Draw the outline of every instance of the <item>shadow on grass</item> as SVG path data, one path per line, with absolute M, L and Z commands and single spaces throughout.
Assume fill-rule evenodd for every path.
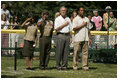
M 45 76 L 32 76 L 30 77 L 27 78 L 53 78 L 55 77 Z
M 1 78 L 18 78 L 16 76 L 6 75 L 1 75 Z
M 99 68 L 96 67 L 89 67 L 90 70 L 95 70 Z
M 33 76 L 29 77 L 24 77 L 27 78 L 53 78 L 55 77 L 45 76 Z M 5 75 L 1 75 L 1 78 L 18 78 L 18 76 Z
M 89 67 L 90 70 L 96 70 L 98 68 L 96 67 Z M 68 70 L 73 70 L 73 67 L 69 67 Z M 79 67 L 78 70 L 82 70 L 82 67 Z
M 50 68 L 46 68 L 46 70 L 58 69 L 55 67 L 48 67 Z M 98 68 L 96 67 L 89 67 L 90 70 L 96 70 Z M 73 67 L 68 67 L 68 70 L 73 70 Z M 41 69 L 38 67 L 34 67 L 34 69 Z M 79 67 L 78 70 L 82 70 L 82 67 Z
M 56 69 L 56 67 L 50 67 L 46 68 L 46 70 L 49 70 Z M 35 71 L 35 69 L 40 69 L 40 67 L 33 67 Z

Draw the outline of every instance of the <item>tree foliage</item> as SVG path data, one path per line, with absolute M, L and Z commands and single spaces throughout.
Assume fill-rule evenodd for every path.
M 49 12 L 51 21 L 52 20 L 54 20 L 54 16 L 56 12 L 59 12 L 59 8 L 62 6 L 63 6 L 67 7 L 68 11 L 67 10 L 67 15 L 70 17 L 73 11 L 77 11 L 75 10 L 80 6 L 84 6 L 85 8 L 86 9 L 105 9 L 105 7 L 109 5 L 110 7 L 111 5 L 112 9 L 117 9 L 117 2 L 115 1 L 3 1 L 0 3 L 5 3 L 7 4 L 7 8 L 10 12 L 12 16 L 14 15 L 18 15 L 18 16 L 20 20 L 20 22 L 22 22 L 29 17 L 27 16 L 29 12 L 34 12 L 32 13 L 36 16 L 36 20 L 41 17 L 41 11 L 45 9 L 47 9 Z M 92 15 L 92 11 L 86 11 L 85 14 L 85 15 L 89 14 Z M 101 15 L 102 16 L 105 11 L 102 11 L 98 13 Z M 117 13 L 117 12 L 114 12 L 116 17 Z

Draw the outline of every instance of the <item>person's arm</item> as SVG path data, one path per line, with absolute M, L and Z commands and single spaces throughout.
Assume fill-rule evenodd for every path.
M 65 23 L 55 29 L 57 31 L 63 28 L 69 24 L 70 23 L 66 22 Z
M 109 25 L 110 28 L 111 26 L 114 22 L 115 21 L 110 21 L 109 19 L 109 24 L 108 24 L 108 20 L 107 18 L 107 23 L 106 24 Z
M 35 43 L 34 41 L 35 48 L 37 46 L 38 36 L 38 29 L 37 29 L 35 37 Z
M 35 40 L 35 44 L 34 42 L 35 48 L 37 46 L 38 36 L 37 36 Z
M 11 18 L 10 13 L 7 9 L 7 12 L 3 14 L 5 14 L 8 18 L 9 23 L 10 21 L 10 16 Z
M 41 21 L 37 23 L 37 26 L 40 27 L 42 23 L 44 23 L 45 20 L 43 18 Z
M 32 18 L 33 17 L 29 18 L 23 22 L 24 23 L 20 26 L 23 27 L 24 27 L 26 23 L 32 19 Z
M 117 19 L 115 19 L 115 29 L 117 32 Z
M 91 35 L 89 27 L 90 23 L 89 19 L 88 19 L 87 23 L 88 29 L 87 27 L 88 31 L 88 35 L 89 39 L 89 44 L 91 44 Z
M 14 26 L 10 26 L 10 29 L 14 29 Z M 13 25 L 13 23 L 10 24 Z
M 100 21 L 100 28 L 99 32 L 101 30 L 102 26 L 102 21 Z
M 44 22 L 43 18 L 41 21 L 36 24 L 40 27 L 43 22 Z
M 115 22 L 110 22 L 109 25 L 110 26 Z
M 83 22 L 83 24 L 72 29 L 75 31 L 78 30 L 87 25 L 87 22 Z
M 105 29 L 107 29 L 108 26 L 106 22 L 106 16 L 107 15 L 103 14 L 103 21 Z
M 13 28 L 13 26 L 10 26 L 11 31 Z M 12 24 L 11 23 L 11 25 L 12 25 Z
M 72 31 L 70 31 L 70 43 L 72 43 Z
M 48 24 L 52 27 L 51 32 L 51 38 L 53 34 L 54 26 L 53 21 L 48 22 L 51 24 Z
M 3 26 L 7 23 L 6 22 L 5 20 L 4 23 L 0 24 Z
M 89 29 L 89 44 L 91 44 L 91 34 Z
M 71 20 L 69 18 L 69 22 L 70 30 L 70 43 L 72 43 L 72 33 L 73 29 L 72 26 L 73 28 Z
M 44 24 L 44 22 L 46 19 L 46 15 L 43 15 L 41 21 L 40 20 L 37 24 L 38 27 L 40 27 L 43 22 Z
M 8 12 L 8 19 L 9 23 L 10 21 L 11 16 L 9 10 Z
M 5 24 L 6 24 L 6 21 L 3 22 L 2 20 L 1 25 L 2 30 L 3 29 Z
M 101 30 L 102 26 L 102 20 L 103 20 L 101 16 L 100 17 L 100 27 L 99 32 Z

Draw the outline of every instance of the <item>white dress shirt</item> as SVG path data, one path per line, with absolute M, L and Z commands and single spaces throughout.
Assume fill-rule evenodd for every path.
M 89 40 L 88 31 L 89 33 L 89 24 L 90 26 L 89 22 L 90 23 L 88 18 L 87 17 L 81 18 L 81 17 L 77 15 L 74 19 L 73 22 L 73 28 L 77 27 L 78 26 L 82 25 L 83 22 L 87 22 L 87 26 L 85 26 L 75 31 L 74 42 L 87 41 Z
M 64 24 L 67 22 L 69 22 L 69 24 L 61 29 L 56 32 L 67 33 L 71 31 L 72 31 L 72 27 L 71 20 L 70 21 L 69 17 L 63 18 L 61 15 L 59 16 L 55 19 L 54 28 L 55 29 Z

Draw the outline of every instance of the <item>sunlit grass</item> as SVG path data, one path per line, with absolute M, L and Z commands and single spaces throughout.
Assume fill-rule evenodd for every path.
M 72 69 L 72 63 L 73 65 L 72 58 L 73 57 L 69 57 L 68 68 L 68 70 L 64 71 L 60 70 L 62 71 L 57 70 L 55 67 L 56 64 L 55 57 L 51 57 L 48 67 L 51 69 L 45 70 L 40 70 L 39 67 L 39 60 L 34 60 L 33 63 L 33 67 L 36 69 L 33 71 L 29 71 L 25 69 L 25 59 L 17 59 L 17 71 L 14 71 L 14 58 L 12 57 L 2 57 L 1 60 L 1 77 L 11 78 L 15 77 L 13 78 L 116 78 L 117 76 L 117 64 L 111 64 L 97 63 L 93 63 L 90 59 L 89 62 L 90 71 L 85 71 L 81 69 L 82 64 L 80 62 L 78 66 L 79 68 L 79 70 L 75 71 Z

